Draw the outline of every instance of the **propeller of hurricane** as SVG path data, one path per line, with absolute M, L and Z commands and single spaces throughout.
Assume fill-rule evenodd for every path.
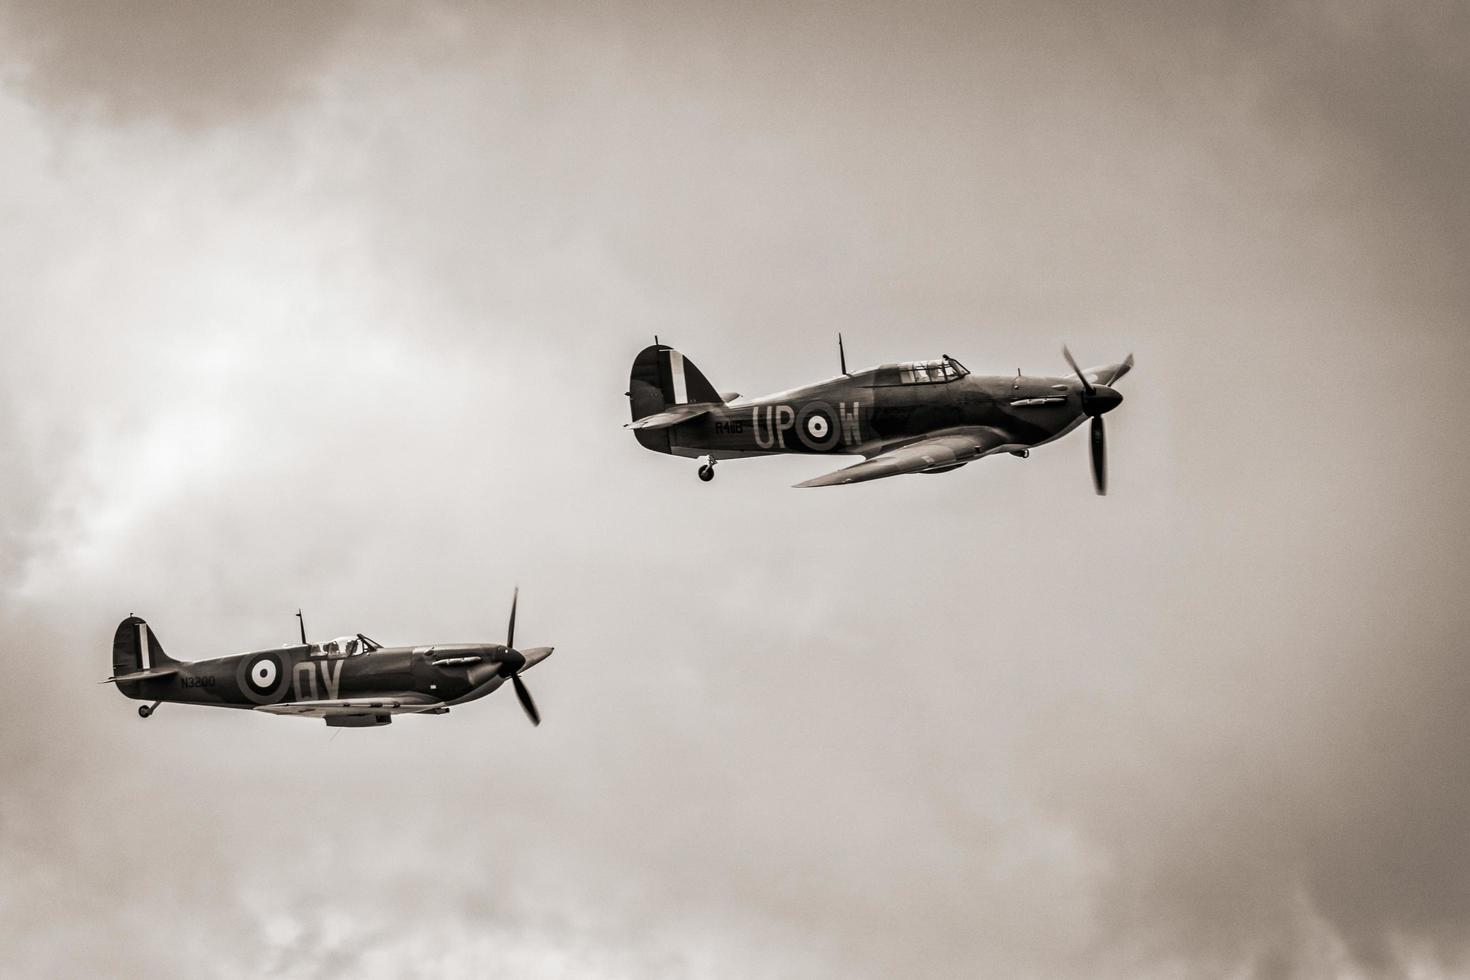
M 1095 490 L 1098 495 L 1107 495 L 1107 461 L 1105 428 L 1102 416 L 1122 402 L 1122 395 L 1109 386 L 1130 369 L 1133 363 L 1133 356 L 1131 352 L 1110 376 L 1095 385 L 1087 378 L 1065 344 L 1062 350 L 1065 359 L 1082 384 L 1082 409 L 1090 418 L 1090 438 L 1092 473 Z

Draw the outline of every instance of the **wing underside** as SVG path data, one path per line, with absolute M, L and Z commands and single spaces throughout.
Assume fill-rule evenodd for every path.
M 883 452 L 866 461 L 796 484 L 796 487 L 822 487 L 869 481 L 897 475 L 949 469 L 1012 446 L 1014 440 L 1006 432 L 990 427 L 968 427 L 927 438 Z
M 401 695 L 368 698 L 355 698 L 288 702 L 255 706 L 255 710 L 273 714 L 317 718 L 330 718 L 366 715 L 384 715 L 414 713 L 438 713 L 448 708 L 442 700 L 429 698 L 423 695 L 409 693 Z

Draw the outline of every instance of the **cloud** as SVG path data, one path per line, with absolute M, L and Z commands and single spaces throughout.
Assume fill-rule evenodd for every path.
M 102 6 L 71 0 L 53 3 L 16 0 L 3 14 L 19 82 L 25 92 L 64 114 L 95 113 L 116 121 L 160 119 L 187 127 L 218 125 L 309 97 L 314 74 L 363 6 L 355 0 L 325 0 L 307 5 L 271 2 L 244 5 L 221 2 L 186 3 L 164 0 Z
M 291 13 L 99 15 L 17 6 L 7 14 L 26 67 L 0 109 L 4 156 L 0 390 L 0 614 L 14 699 L 0 741 L 0 884 L 6 965 L 17 972 L 97 972 L 127 962 L 207 964 L 223 975 L 417 971 L 589 975 L 1451 975 L 1465 963 L 1463 698 L 1464 460 L 1443 450 L 1465 361 L 1465 293 L 1446 274 L 1466 219 L 1456 180 L 1465 72 L 1453 10 L 1304 5 L 1269 13 L 1207 3 L 1179 13 L 1039 7 L 755 11 L 709 19 L 636 4 L 602 15 L 437 6 L 397 33 L 352 6 Z M 1125 405 L 1110 418 L 1114 495 L 1094 500 L 1076 440 L 938 477 L 801 495 L 786 488 L 823 465 L 802 459 L 733 463 L 706 487 L 687 464 L 641 451 L 622 430 L 627 363 L 654 331 L 679 345 L 722 389 L 775 390 L 829 373 L 837 328 L 854 364 L 950 350 L 979 372 L 1056 369 L 1062 337 L 1090 361 L 1137 349 Z M 359 629 L 388 642 L 499 637 L 515 583 L 522 585 L 520 632 L 559 651 L 528 678 L 548 723 L 531 731 L 508 697 L 340 738 L 304 722 L 166 707 L 145 724 L 99 679 L 112 626 L 131 610 L 148 617 L 174 656 L 207 657 L 284 642 L 300 604 L 315 635 Z

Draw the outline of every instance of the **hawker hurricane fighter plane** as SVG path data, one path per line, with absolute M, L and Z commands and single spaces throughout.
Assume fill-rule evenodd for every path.
M 389 724 L 394 714 L 445 714 L 451 707 L 486 696 L 509 679 L 531 723 L 539 725 L 539 713 L 520 675 L 552 653 L 551 646 L 517 650 L 513 647 L 517 598 L 513 599 L 506 642 L 387 648 L 360 633 L 317 644 L 307 644 L 303 619 L 300 644 L 196 662 L 179 662 L 167 656 L 145 620 L 131 615 L 118 626 L 113 640 L 113 676 L 107 679 L 129 698 L 154 702 L 139 706 L 139 715 L 147 719 L 162 701 L 248 709 L 274 714 L 322 718 L 330 727 L 369 727 Z
M 888 364 L 849 374 L 838 337 L 843 375 L 819 383 L 751 400 L 716 391 L 697 367 L 678 351 L 657 342 L 640 352 L 632 366 L 629 392 L 635 436 L 645 448 L 700 460 L 699 478 L 711 481 L 718 460 L 778 454 L 861 455 L 867 460 L 797 484 L 801 488 L 861 482 L 900 474 L 946 472 L 999 452 L 1026 458 L 1032 448 L 1056 440 L 1090 418 L 1092 474 L 1097 494 L 1107 493 L 1106 439 L 1102 416 L 1123 401 L 1113 386 L 1134 365 L 1131 353 L 1122 362 L 1082 370 L 1064 346 L 1063 353 L 1074 374 L 1068 377 L 974 376 L 953 357 Z

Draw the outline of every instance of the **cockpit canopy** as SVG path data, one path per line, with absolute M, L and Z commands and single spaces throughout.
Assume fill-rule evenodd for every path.
M 911 361 L 885 366 L 879 369 L 879 383 L 908 385 L 921 384 L 946 383 L 965 377 L 970 373 L 963 365 L 947 354 L 938 359 Z
M 310 644 L 309 653 L 310 657 L 338 658 L 362 655 L 381 648 L 380 644 L 361 634 L 351 636 L 339 637 L 320 644 Z

